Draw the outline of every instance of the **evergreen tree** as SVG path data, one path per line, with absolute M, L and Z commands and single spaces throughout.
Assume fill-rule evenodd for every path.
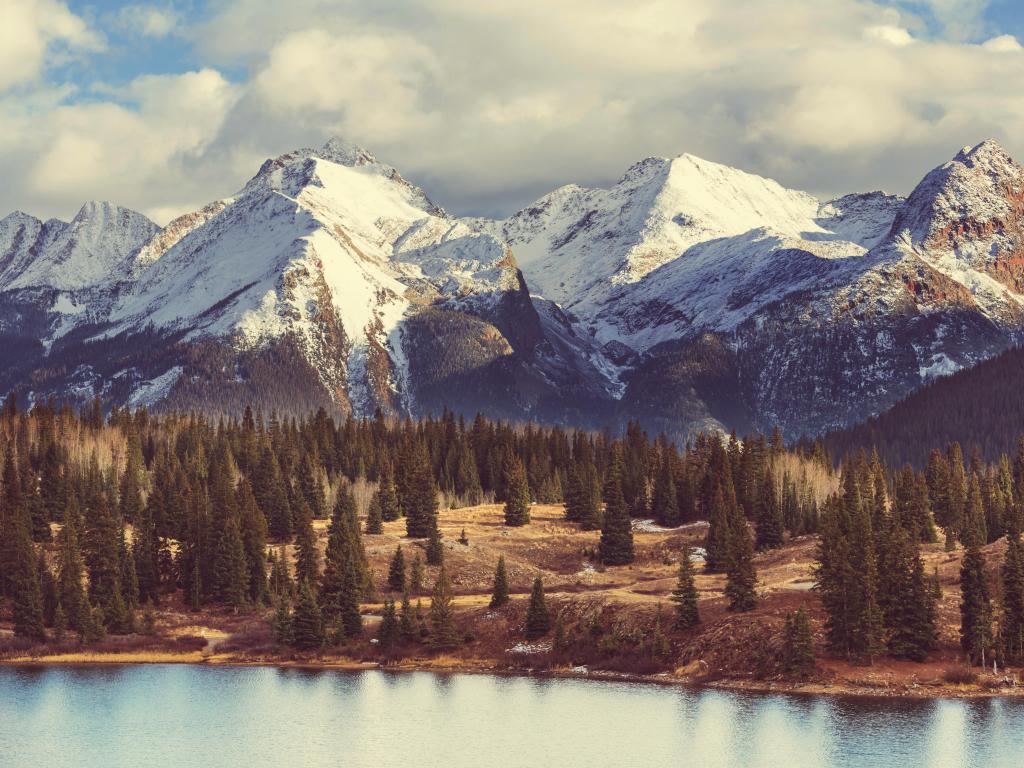
M 666 448 L 661 467 L 654 485 L 651 506 L 651 511 L 654 517 L 659 524 L 666 527 L 675 527 L 679 525 L 680 519 L 677 490 L 674 477 L 674 469 L 672 459 L 672 452 Z
M 730 542 L 726 576 L 725 594 L 728 600 L 728 610 L 742 612 L 753 610 L 756 606 L 756 572 L 753 562 L 753 545 L 745 521 L 736 527 L 730 536 Z
M 323 578 L 320 591 L 320 601 L 327 620 L 339 622 L 346 637 L 353 638 L 359 636 L 362 630 L 362 620 L 359 610 L 360 600 L 366 586 L 365 561 L 355 509 L 355 500 L 346 487 L 340 492 L 336 502 L 329 533 Z
M 425 448 L 421 445 L 412 454 L 409 469 L 408 491 L 402 501 L 406 514 L 407 535 L 411 538 L 428 538 L 437 531 L 438 500 L 438 489 Z
M 1013 530 L 1008 536 L 1006 553 L 1001 573 L 1002 581 L 1002 612 L 1000 617 L 999 632 L 1003 653 L 1007 663 L 1018 664 L 1024 659 L 1024 556 L 1019 533 Z
M 418 552 L 414 556 L 410 570 L 409 581 L 409 593 L 415 595 L 420 594 L 423 590 L 423 584 L 425 575 L 424 568 L 424 564 Z
M 379 491 L 374 493 L 369 506 L 365 530 L 366 533 L 372 535 L 379 535 L 383 533 L 383 518 Z
M 728 563 L 729 553 L 729 544 L 732 526 L 726 505 L 724 493 L 720 483 L 716 483 L 712 498 L 709 517 L 709 526 L 705 539 L 705 570 L 711 573 L 724 571 Z
M 405 560 L 401 545 L 398 545 L 390 563 L 388 578 L 388 586 L 391 592 L 402 593 L 406 590 L 406 583 Z
M 690 550 L 688 545 L 684 544 L 681 556 L 677 584 L 670 598 L 676 605 L 676 614 L 674 625 L 676 629 L 685 630 L 692 629 L 700 624 L 700 619 L 698 607 L 698 597 L 694 580 L 694 572 L 690 556 Z
M 286 542 L 291 540 L 293 532 L 293 519 L 285 481 L 278 460 L 271 447 L 267 445 L 262 450 L 257 470 L 253 477 L 253 490 L 258 506 L 266 516 L 270 536 L 277 541 Z
M 518 456 L 510 455 L 506 461 L 504 473 L 505 491 L 506 496 L 504 510 L 505 524 L 510 527 L 526 525 L 530 518 L 530 493 L 525 468 Z
M 783 670 L 786 676 L 792 678 L 803 678 L 809 676 L 813 670 L 814 666 L 813 638 L 809 617 L 804 608 L 800 608 L 794 613 L 787 614 L 785 621 L 783 640 Z
M 784 524 L 781 510 L 777 498 L 774 479 L 770 470 L 767 470 L 760 484 L 760 492 L 755 506 L 757 523 L 756 538 L 756 549 L 763 551 L 781 546 L 784 542 Z
M 976 532 L 968 536 L 966 551 L 961 564 L 961 626 L 960 630 L 961 646 L 969 661 L 984 666 L 987 658 L 991 657 L 993 641 L 992 634 L 992 614 L 989 587 L 985 570 L 985 561 Z
M 213 557 L 213 588 L 216 599 L 235 608 L 239 608 L 247 604 L 249 596 L 248 572 L 244 546 L 236 517 L 232 512 L 222 522 L 222 528 L 218 537 Z
M 389 650 L 399 642 L 401 638 L 401 627 L 397 615 L 394 601 L 390 599 L 385 599 L 382 614 L 382 618 L 378 634 L 378 639 L 380 647 L 385 650 Z
M 266 541 L 268 532 L 266 520 L 257 505 L 251 485 L 248 480 L 243 480 L 238 487 L 238 498 L 239 522 L 246 564 L 248 591 L 248 601 L 255 605 L 264 604 L 267 596 L 267 578 Z
M 276 596 L 275 611 L 272 620 L 272 625 L 274 632 L 275 641 L 278 645 L 285 646 L 292 645 L 293 641 L 292 626 L 292 617 L 288 599 L 286 594 L 282 592 Z
M 453 648 L 459 644 L 454 618 L 453 597 L 445 566 L 441 565 L 433 592 L 429 616 L 432 644 L 439 648 Z
M 402 639 L 406 641 L 413 641 L 418 635 L 418 628 L 416 619 L 411 608 L 409 596 L 407 591 L 402 594 L 402 600 L 399 617 L 400 633 Z
M 547 606 L 541 577 L 537 576 L 533 584 L 525 624 L 525 635 L 528 640 L 536 640 L 549 632 L 551 627 L 551 619 Z
M 401 512 L 395 487 L 393 470 L 390 462 L 385 462 L 381 472 L 378 489 L 375 494 L 381 513 L 382 520 L 386 522 L 399 519 Z
M 303 504 L 298 507 L 295 517 L 295 547 L 296 551 L 295 578 L 298 583 L 307 582 L 314 584 L 319 581 L 320 569 L 320 555 L 316 543 L 316 536 L 312 522 L 312 516 L 308 506 Z
M 69 510 L 57 539 L 58 597 L 70 628 L 80 632 L 89 621 L 92 609 L 87 603 L 82 581 L 84 566 L 78 544 L 77 527 L 77 511 Z
M 934 649 L 936 644 L 935 604 L 914 539 L 903 529 L 898 528 L 890 534 L 892 538 L 890 545 L 893 555 L 887 564 L 888 580 L 888 597 L 885 618 L 886 625 L 890 631 L 888 642 L 889 651 L 894 656 L 920 662 L 925 660 L 928 652 Z
M 493 609 L 498 608 L 508 603 L 509 599 L 509 586 L 504 555 L 500 555 L 498 561 L 494 577 L 493 584 L 492 594 L 489 605 Z
M 435 527 L 431 532 L 426 545 L 426 563 L 433 566 L 439 566 L 443 565 L 444 559 L 444 547 L 442 543 L 440 531 Z
M 305 650 L 319 649 L 323 644 L 325 639 L 322 615 L 314 592 L 308 580 L 303 580 L 299 588 L 298 595 L 291 619 L 291 632 L 292 644 L 297 648 Z
M 627 505 L 623 494 L 621 476 L 622 472 L 621 459 L 617 461 L 611 472 L 611 476 L 605 490 L 605 500 L 606 504 L 602 522 L 601 536 L 599 542 L 599 555 L 601 562 L 607 565 L 622 565 L 631 563 L 634 559 L 633 534 Z

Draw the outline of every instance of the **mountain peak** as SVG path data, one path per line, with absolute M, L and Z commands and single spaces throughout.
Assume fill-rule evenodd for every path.
M 353 167 L 377 163 L 375 155 L 363 147 L 347 141 L 340 137 L 331 137 L 314 153 L 323 159 L 339 164 Z
M 995 161 L 1001 163 L 1013 163 L 1012 159 L 1006 151 L 998 141 L 990 138 L 972 147 L 968 145 L 962 148 L 959 153 L 955 156 L 954 161 L 972 165 L 979 163 L 987 163 Z

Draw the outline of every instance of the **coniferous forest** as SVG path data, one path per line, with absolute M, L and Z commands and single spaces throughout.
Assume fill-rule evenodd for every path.
M 262 658 L 331 653 L 386 662 L 449 653 L 497 657 L 514 666 L 510 645 L 535 663 L 587 663 L 631 671 L 650 671 L 716 659 L 715 674 L 811 678 L 819 656 L 868 667 L 885 658 L 925 662 L 948 655 L 974 666 L 1024 664 L 1024 558 L 1020 538 L 1024 500 L 1024 440 L 1016 453 L 991 463 L 953 443 L 933 450 L 924 469 L 886 466 L 875 452 L 830 458 L 821 443 L 786 448 L 777 430 L 771 437 L 702 435 L 683 447 L 630 426 L 622 436 L 458 418 L 449 413 L 422 421 L 336 420 L 321 410 L 302 420 L 246 412 L 241 419 L 103 409 L 99 402 L 79 413 L 50 403 L 22 410 L 11 395 L 0 410 L 0 619 L 11 627 L 1 651 L 10 659 L 35 649 L 159 648 L 165 651 L 208 642 L 174 632 L 185 621 L 226 626 L 220 649 Z M 791 578 L 793 563 L 802 563 L 811 579 Z M 756 636 L 772 638 L 757 651 L 748 641 Z

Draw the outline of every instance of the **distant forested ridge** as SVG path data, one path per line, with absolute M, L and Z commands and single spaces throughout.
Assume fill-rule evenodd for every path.
M 970 453 L 977 449 L 986 461 L 996 461 L 1001 454 L 1013 454 L 1019 436 L 1024 430 L 1024 349 L 1013 348 L 992 359 L 932 382 L 883 413 L 849 429 L 825 435 L 824 442 L 833 455 L 840 456 L 860 448 L 876 449 L 882 458 L 895 465 L 909 462 L 918 467 L 923 467 L 933 447 L 958 442 Z

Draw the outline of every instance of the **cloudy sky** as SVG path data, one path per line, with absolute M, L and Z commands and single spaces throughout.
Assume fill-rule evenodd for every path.
M 925 171 L 949 158 L 962 146 L 995 136 L 1017 155 L 1024 153 L 1024 17 L 1015 0 L 629 0 L 167 0 L 151 4 L 63 0 L 3 0 L 0 15 L 0 214 L 17 208 L 41 216 L 71 217 L 85 199 L 108 199 L 145 212 L 159 222 L 238 189 L 266 157 L 336 135 L 366 146 L 455 213 L 507 214 L 563 182 L 610 183 L 639 158 L 688 152 L 756 172 L 821 195 L 879 188 L 906 193 Z

